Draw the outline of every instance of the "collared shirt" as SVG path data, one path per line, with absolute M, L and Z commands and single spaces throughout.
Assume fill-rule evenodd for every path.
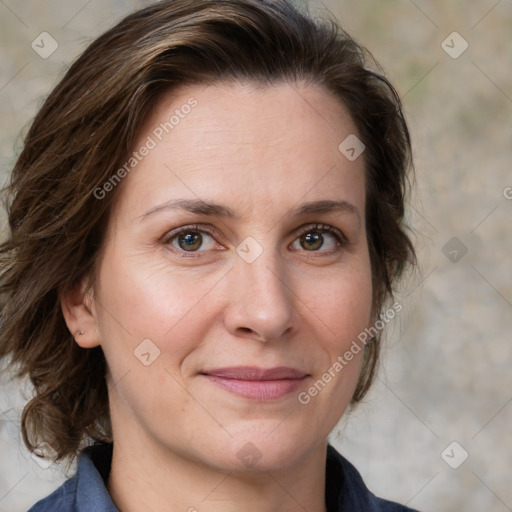
M 28 512 L 119 512 L 108 492 L 105 484 L 109 475 L 112 457 L 113 443 L 91 445 L 84 449 L 79 456 L 76 474 L 66 481 L 50 495 L 36 503 Z M 326 465 L 326 478 L 325 497 L 328 512 L 418 512 L 401 505 L 375 497 L 366 487 L 360 475 L 353 465 L 338 453 L 332 446 L 328 445 Z

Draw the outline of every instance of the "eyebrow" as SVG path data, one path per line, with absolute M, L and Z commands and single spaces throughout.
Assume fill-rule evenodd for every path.
M 141 215 L 142 220 L 153 214 L 161 211 L 178 209 L 193 213 L 224 218 L 236 219 L 238 217 L 232 209 L 224 205 L 209 201 L 190 199 L 180 199 L 176 200 L 172 200 L 152 208 Z M 345 200 L 319 200 L 317 201 L 307 202 L 292 210 L 288 214 L 294 217 L 298 217 L 314 213 L 344 212 L 354 214 L 361 224 L 361 217 L 358 209 L 351 203 Z

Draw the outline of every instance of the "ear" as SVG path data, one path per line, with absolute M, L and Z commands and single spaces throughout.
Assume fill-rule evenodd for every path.
M 91 348 L 100 345 L 100 340 L 97 323 L 96 311 L 94 305 L 94 296 L 92 287 L 88 287 L 88 279 L 84 278 L 81 282 L 69 289 L 59 293 L 59 298 L 62 312 L 68 328 L 78 345 L 84 348 Z

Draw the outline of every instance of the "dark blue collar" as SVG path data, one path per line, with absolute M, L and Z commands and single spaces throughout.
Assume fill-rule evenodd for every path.
M 50 495 L 33 506 L 28 512 L 107 512 L 119 512 L 111 499 L 105 484 L 110 471 L 113 447 L 113 443 L 92 445 L 84 449 L 79 458 L 76 474 L 64 483 Z M 366 487 L 358 471 L 329 444 L 327 450 L 325 495 L 328 512 L 417 512 L 401 505 L 375 497 Z

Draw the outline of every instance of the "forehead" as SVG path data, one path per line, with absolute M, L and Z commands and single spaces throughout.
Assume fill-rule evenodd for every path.
M 340 143 L 357 132 L 351 116 L 338 98 L 318 86 L 306 86 L 284 83 L 261 87 L 248 83 L 197 85 L 183 87 L 161 98 L 144 123 L 134 148 L 139 154 L 146 145 L 145 155 L 126 179 L 122 200 L 136 210 L 154 203 L 176 198 L 216 198 L 218 202 L 235 202 L 246 215 L 255 212 L 256 202 L 270 205 L 318 199 L 340 199 L 340 194 L 357 202 L 364 201 L 364 166 L 363 157 L 350 162 L 339 149 Z

